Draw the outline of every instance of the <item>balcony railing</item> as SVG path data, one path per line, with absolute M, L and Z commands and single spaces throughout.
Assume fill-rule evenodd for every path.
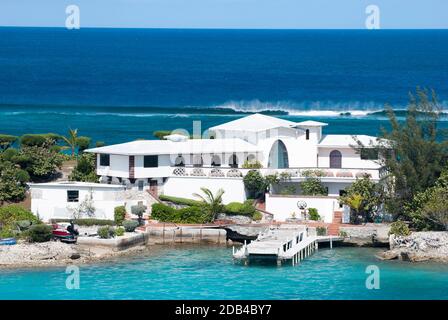
M 361 178 L 367 176 L 374 180 L 378 180 L 380 177 L 380 169 L 374 169 L 344 168 L 337 169 L 333 168 L 294 168 L 280 169 L 263 168 L 258 169 L 264 176 L 276 174 L 281 175 L 286 179 L 297 180 L 304 180 L 308 175 L 320 177 L 323 181 L 327 180 L 338 180 L 342 181 L 347 180 L 353 180 L 357 178 Z M 174 167 L 172 171 L 172 176 L 181 177 L 203 177 L 226 178 L 243 178 L 251 169 L 223 167 L 199 167 L 187 166 L 185 167 Z

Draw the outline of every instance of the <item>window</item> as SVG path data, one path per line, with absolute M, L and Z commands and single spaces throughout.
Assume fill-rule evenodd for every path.
M 100 154 L 100 166 L 110 166 L 110 155 L 108 154 Z
M 378 160 L 378 151 L 377 149 L 369 148 L 362 148 L 360 153 L 361 157 L 361 159 L 366 160 Z
M 309 140 L 310 134 L 310 133 L 309 129 L 306 129 L 306 140 Z
M 233 168 L 237 168 L 238 166 L 238 159 L 236 154 L 232 154 L 234 155 L 230 156 L 229 161 L 229 166 Z
M 144 182 L 143 180 L 139 180 L 138 183 L 138 189 L 139 191 L 143 191 L 144 186 Z
M 68 190 L 67 193 L 67 202 L 79 202 L 79 190 Z
M 144 168 L 147 168 L 158 167 L 158 156 L 156 155 L 147 155 L 149 156 L 144 156 Z
M 330 168 L 342 168 L 342 156 L 341 152 L 337 150 L 334 150 L 330 152 Z
M 289 167 L 289 163 L 288 154 L 285 144 L 280 140 L 276 140 L 272 146 L 269 156 L 268 163 L 268 167 L 271 168 L 287 168 Z

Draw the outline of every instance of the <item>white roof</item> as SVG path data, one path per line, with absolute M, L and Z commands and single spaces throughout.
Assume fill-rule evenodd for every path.
M 321 147 L 349 147 L 358 145 L 357 141 L 361 142 L 366 147 L 377 144 L 377 138 L 373 136 L 363 135 L 324 135 L 320 142 L 318 146 Z
M 84 150 L 85 152 L 105 154 L 128 155 L 149 155 L 172 154 L 198 154 L 202 153 L 206 154 L 221 153 L 246 152 L 258 152 L 260 148 L 241 139 L 236 138 L 232 139 L 191 139 L 184 141 L 175 142 L 168 140 L 139 140 L 126 143 L 118 144 Z
M 65 189 L 76 188 L 99 188 L 118 189 L 122 189 L 125 187 L 121 185 L 105 184 L 98 183 L 82 182 L 61 181 L 59 182 L 35 183 L 29 183 L 28 185 L 32 188 L 53 187 L 57 187 Z
M 325 126 L 329 125 L 326 123 L 315 121 L 309 120 L 301 122 L 297 123 L 296 122 L 296 126 L 314 127 L 317 127 Z
M 245 117 L 216 126 L 209 128 L 209 130 L 217 130 L 240 131 L 250 131 L 255 132 L 267 130 L 280 127 L 293 127 L 296 123 L 286 120 L 257 113 Z

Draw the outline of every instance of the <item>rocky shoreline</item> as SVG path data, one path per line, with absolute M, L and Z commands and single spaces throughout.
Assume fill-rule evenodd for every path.
M 399 236 L 391 235 L 389 238 L 389 242 L 390 250 L 380 253 L 377 257 L 383 260 L 392 260 L 396 259 L 404 261 L 415 262 L 431 261 L 444 263 L 448 263 L 448 232 L 414 232 L 408 236 Z
M 87 246 L 76 244 L 65 244 L 60 242 L 28 243 L 23 242 L 12 246 L 0 246 L 0 269 L 30 268 L 49 267 L 58 267 L 76 264 L 86 264 L 110 260 L 114 258 L 126 256 L 137 255 L 147 251 L 148 247 L 143 245 L 119 251 L 103 246 Z

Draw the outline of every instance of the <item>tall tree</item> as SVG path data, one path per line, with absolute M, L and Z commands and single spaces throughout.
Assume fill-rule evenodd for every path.
M 410 220 L 409 211 L 406 210 L 412 202 L 415 195 L 434 185 L 448 159 L 447 142 L 443 138 L 446 132 L 437 127 L 441 111 L 435 92 L 417 88 L 416 94 L 410 94 L 410 100 L 405 121 L 400 121 L 391 108 L 387 106 L 387 112 L 390 123 L 391 130 L 382 129 L 382 138 L 378 142 L 376 148 L 380 155 L 379 162 L 384 167 L 386 174 L 383 179 L 386 192 L 385 202 L 387 211 L 397 219 Z M 359 149 L 365 148 L 362 144 L 358 142 Z
M 17 141 L 18 137 L 10 135 L 8 135 L 0 134 L 0 152 L 2 152 L 9 148 Z
M 11 162 L 7 161 L 0 161 L 0 206 L 5 202 L 15 202 L 23 200 L 25 197 L 26 187 L 26 183 L 30 178 L 27 172 L 21 169 L 15 164 Z

